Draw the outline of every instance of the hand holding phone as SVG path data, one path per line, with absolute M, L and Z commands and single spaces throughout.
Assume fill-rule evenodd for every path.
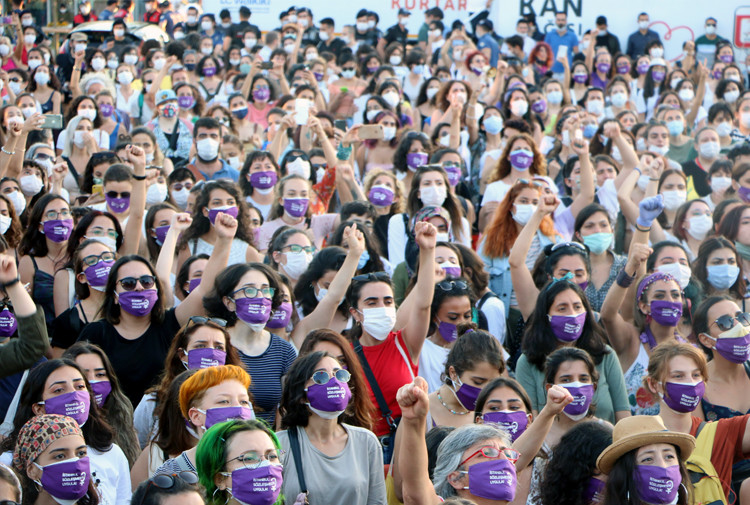
M 309 110 L 311 103 L 306 99 L 295 99 L 295 120 L 296 124 L 300 126 L 308 124 L 309 114 Z

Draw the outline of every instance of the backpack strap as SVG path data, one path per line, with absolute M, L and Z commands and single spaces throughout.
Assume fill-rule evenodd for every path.
M 302 465 L 301 452 L 299 441 L 298 429 L 296 426 L 292 426 L 288 431 L 291 449 L 294 460 L 300 488 L 302 493 L 308 493 Z
M 476 304 L 476 308 L 480 311 L 487 300 L 494 297 L 495 298 L 499 298 L 494 292 L 490 291 L 488 291 L 488 292 L 484 294 Z
M 358 357 L 364 371 L 369 384 L 374 394 L 380 410 L 383 417 L 386 421 L 392 432 L 395 432 L 397 425 L 392 416 L 392 412 L 387 403 L 374 375 L 374 374 L 364 354 L 361 343 L 357 339 L 354 349 Z

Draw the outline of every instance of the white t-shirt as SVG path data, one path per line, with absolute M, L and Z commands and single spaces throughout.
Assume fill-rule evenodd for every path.
M 430 340 L 426 339 L 420 352 L 419 363 L 419 376 L 423 377 L 428 383 L 428 393 L 431 393 L 440 388 L 443 383 L 440 376 L 445 372 L 445 363 L 450 350 L 449 348 L 445 348 L 434 343 Z
M 99 129 L 95 129 L 91 132 L 95 139 L 100 149 L 105 151 L 110 149 L 110 138 L 109 133 Z M 62 130 L 58 138 L 56 145 L 56 149 L 64 150 L 65 145 L 67 138 L 67 130 Z M 83 176 L 83 173 L 78 175 Z
M 512 187 L 512 186 L 500 180 L 498 180 L 486 186 L 484 195 L 481 204 L 483 206 L 491 202 L 501 202 Z

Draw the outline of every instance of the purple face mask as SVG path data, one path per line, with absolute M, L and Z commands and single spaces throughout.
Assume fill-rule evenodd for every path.
M 231 472 L 232 488 L 229 490 L 233 498 L 241 503 L 257 505 L 271 505 L 276 502 L 281 491 L 283 481 L 282 472 L 282 467 L 279 465 L 266 464 L 255 468 L 239 468 Z
M 258 101 L 265 101 L 269 99 L 270 97 L 270 89 L 268 88 L 258 88 L 260 89 L 256 89 L 253 93 L 253 98 Z
M 313 384 L 307 388 L 307 397 L 311 408 L 327 413 L 338 413 L 344 411 L 348 405 L 352 395 L 348 384 L 340 381 L 333 376 L 325 385 Z
M 626 63 L 621 63 L 616 66 L 617 73 L 622 75 L 630 72 L 630 64 Z M 599 479 L 594 479 L 597 480 Z
M 738 323 L 731 329 L 721 333 L 718 339 L 712 339 L 716 341 L 715 350 L 724 358 L 733 363 L 741 364 L 750 359 L 750 336 L 747 329 L 742 324 Z M 0 311 L 0 319 L 3 313 Z
M 90 466 L 88 456 L 76 459 L 72 459 L 44 466 L 44 467 L 37 465 L 42 471 L 41 484 L 43 489 L 58 501 L 63 500 L 76 501 L 82 498 L 88 492 L 91 475 Z
M 106 104 L 100 104 L 99 106 L 100 112 L 103 117 L 110 117 L 114 111 L 114 107 L 112 105 L 108 104 L 104 103 Z
M 158 245 L 162 246 L 165 240 L 167 234 L 170 228 L 170 225 L 166 225 L 153 228 L 156 236 L 155 240 Z
M 100 381 L 91 381 L 90 383 L 97 405 L 101 408 L 104 404 L 112 389 L 111 384 L 109 380 L 102 380 Z
M 188 289 L 188 293 L 192 292 L 201 282 L 201 278 L 194 278 L 189 281 Z
M 73 219 L 67 219 L 63 220 L 48 220 L 43 223 L 43 234 L 52 241 L 58 243 L 68 240 L 73 228 Z
M 718 80 L 720 80 L 722 76 L 722 71 L 720 70 L 716 70 L 712 72 L 712 75 L 713 79 Z
M 745 202 L 750 202 L 750 188 L 742 186 L 740 186 L 738 190 L 738 193 L 741 199 Z
M 462 272 L 461 273 L 461 268 L 457 266 L 441 266 L 446 275 L 454 277 L 460 277 Z
M 603 62 L 597 64 L 596 67 L 599 72 L 604 74 L 608 73 L 611 67 L 610 63 Z
M 682 304 L 679 302 L 672 302 L 660 300 L 655 300 L 650 303 L 651 311 L 651 316 L 655 322 L 663 326 L 676 327 L 682 315 Z
M 104 261 L 100 259 L 95 265 L 87 267 L 84 273 L 88 283 L 92 287 L 105 287 L 111 269 L 114 264 L 114 261 Z
M 323 73 L 313 72 L 313 74 L 317 82 L 321 82 L 323 79 L 324 78 L 324 74 Z
M 6 307 L 0 313 L 0 338 L 6 338 L 12 336 L 15 332 L 17 328 L 17 321 L 13 313 Z
M 461 172 L 461 167 L 456 165 L 445 165 L 444 169 L 447 173 L 450 186 L 455 187 L 460 181 L 462 173 Z
M 585 291 L 588 285 L 588 281 L 583 281 L 585 282 L 577 283 L 581 289 Z
M 232 216 L 233 218 L 237 218 L 238 212 L 238 206 L 228 206 L 226 207 L 222 207 L 210 209 L 208 211 L 208 218 L 213 226 L 217 217 L 220 212 Z
M 284 198 L 283 206 L 285 210 L 291 217 L 298 218 L 303 217 L 306 213 L 308 208 L 309 202 L 309 198 Z
M 266 325 L 267 328 L 274 329 L 286 328 L 289 323 L 293 309 L 292 304 L 288 302 L 283 302 L 277 309 L 273 311 L 271 316 Z
M 573 401 L 564 408 L 565 413 L 574 420 L 578 420 L 584 417 L 587 413 L 593 398 L 594 392 L 593 384 L 586 384 L 579 382 L 573 382 L 566 384 L 559 384 L 568 390 L 573 397 Z
M 272 188 L 276 184 L 278 180 L 278 176 L 276 172 L 272 170 L 270 171 L 255 172 L 250 175 L 250 183 L 253 188 L 263 190 Z
M 203 71 L 204 76 L 209 77 L 216 75 L 217 69 L 216 67 L 205 67 L 204 66 Z
M 130 197 L 124 198 L 115 197 L 111 197 L 105 193 L 105 200 L 109 208 L 115 213 L 123 213 L 129 209 L 130 203 Z
M 647 72 L 649 68 L 649 63 L 647 62 L 643 62 L 645 63 L 638 64 L 636 68 L 636 70 L 639 75 L 643 75 Z
M 733 55 L 731 54 L 721 54 L 723 55 L 719 55 L 719 59 L 723 62 L 728 64 L 733 62 Z
M 390 206 L 393 202 L 395 195 L 393 190 L 388 187 L 384 186 L 373 186 L 368 194 L 368 199 L 374 206 L 379 207 L 386 207 Z
M 685 413 L 694 411 L 700 403 L 705 393 L 705 382 L 701 380 L 695 383 L 681 383 L 667 382 L 664 384 L 666 393 L 661 395 L 666 405 L 671 409 L 677 412 Z
M 652 77 L 655 83 L 656 82 L 661 82 L 664 80 L 665 76 L 665 72 L 656 70 L 652 72 Z
M 438 330 L 441 337 L 447 342 L 454 342 L 457 338 L 457 326 L 454 324 L 446 322 L 440 322 L 438 326 Z
M 187 95 L 183 95 L 185 96 L 179 96 L 178 99 L 178 104 L 180 108 L 184 109 L 188 109 L 192 108 L 195 104 L 195 100 L 193 96 Z
M 532 164 L 534 159 L 533 152 L 529 151 L 525 149 L 516 149 L 510 153 L 509 159 L 512 166 L 518 170 L 527 170 Z
M 220 349 L 208 348 L 192 349 L 187 353 L 188 359 L 188 369 L 202 369 L 217 366 L 224 366 L 226 359 L 226 352 Z
M 149 289 L 141 291 L 126 291 L 118 294 L 119 302 L 122 309 L 129 314 L 138 317 L 144 316 L 150 314 L 157 300 L 158 296 L 156 289 Z
M 510 435 L 512 443 L 525 431 L 528 425 L 528 415 L 522 411 L 495 411 L 483 414 L 482 419 L 485 424 L 496 424 L 505 430 Z
M 406 156 L 406 162 L 409 169 L 414 170 L 428 163 L 428 155 L 425 153 L 408 153 Z
M 53 414 L 64 415 L 75 419 L 79 426 L 83 426 L 88 419 L 90 407 L 90 394 L 88 390 L 78 390 L 47 399 L 43 402 L 46 414 Z
M 573 316 L 561 315 L 554 315 L 548 316 L 552 330 L 556 338 L 563 342 L 574 342 L 581 336 L 586 319 L 587 313 L 585 312 Z
M 532 103 L 531 107 L 532 111 L 533 111 L 540 114 L 544 113 L 547 109 L 547 102 L 543 98 Z
M 208 429 L 214 425 L 228 420 L 237 419 L 255 419 L 254 409 L 242 406 L 244 407 L 220 407 L 207 409 L 205 413 L 206 417 L 205 424 L 205 428 Z
M 235 300 L 237 317 L 244 322 L 251 325 L 260 324 L 265 325 L 270 317 L 272 302 L 269 298 L 257 297 L 255 298 L 239 298 Z
M 584 503 L 593 505 L 598 504 L 602 502 L 604 497 L 604 492 L 606 484 L 605 482 L 601 480 L 594 477 L 591 477 L 584 492 Z
M 657 505 L 675 503 L 679 488 L 682 481 L 679 464 L 664 468 L 659 466 L 649 465 L 637 465 L 633 476 L 638 493 L 642 502 Z
M 468 489 L 472 495 L 492 500 L 510 502 L 514 500 L 516 491 L 517 483 L 516 469 L 513 463 L 506 459 L 494 459 L 487 461 L 482 461 L 471 466 L 468 471 L 469 483 Z
M 459 381 L 460 387 L 455 392 L 457 398 L 464 408 L 470 411 L 474 410 L 476 406 L 476 401 L 481 391 L 480 388 L 462 383 Z
M 574 82 L 581 84 L 585 83 L 588 78 L 588 74 L 574 74 L 573 77 Z

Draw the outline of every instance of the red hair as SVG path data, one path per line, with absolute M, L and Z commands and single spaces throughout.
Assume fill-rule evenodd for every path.
M 482 253 L 487 256 L 493 258 L 507 257 L 519 234 L 518 229 L 511 213 L 515 199 L 523 189 L 532 189 L 538 192 L 541 198 L 543 189 L 537 185 L 541 183 L 530 182 L 526 183 L 516 182 L 495 211 L 492 221 L 485 232 L 485 241 Z M 540 226 L 540 230 L 546 237 L 553 237 L 556 233 L 551 216 L 547 215 L 543 219 Z
M 242 368 L 235 365 L 225 365 L 221 366 L 213 366 L 199 370 L 185 381 L 180 387 L 179 394 L 179 398 L 180 408 L 185 419 L 189 419 L 188 413 L 191 407 L 197 402 L 201 400 L 207 389 L 213 387 L 230 380 L 234 380 L 239 382 L 243 385 L 245 389 L 249 389 L 251 382 L 251 376 Z
M 536 63 L 536 58 L 540 48 L 543 47 L 547 50 L 547 58 L 544 66 L 551 67 L 553 64 L 553 52 L 551 46 L 547 43 L 543 41 L 539 41 L 534 47 L 531 51 L 528 59 L 531 64 Z
M 486 61 L 488 60 L 485 54 L 478 50 L 474 50 L 469 53 L 465 58 L 464 63 L 466 68 L 469 69 L 471 68 L 470 64 L 472 59 L 478 55 L 481 55 L 485 60 Z

